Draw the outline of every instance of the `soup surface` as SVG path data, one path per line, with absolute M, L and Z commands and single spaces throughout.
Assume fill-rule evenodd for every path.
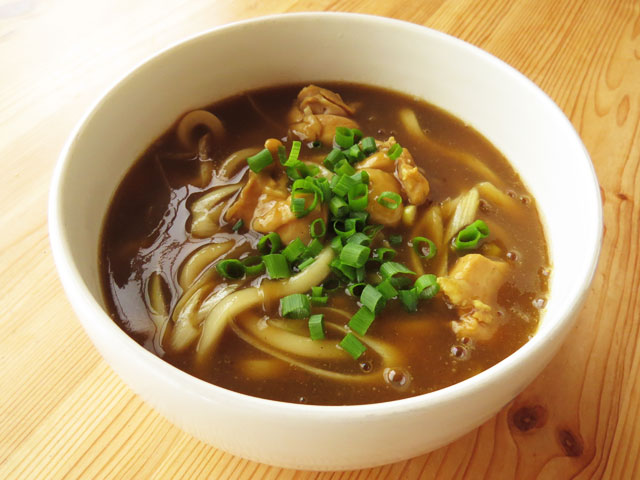
M 436 107 L 395 92 L 351 84 L 328 84 L 320 87 L 293 85 L 250 92 L 186 114 L 141 156 L 124 178 L 115 195 L 104 224 L 100 260 L 105 301 L 114 320 L 139 343 L 176 367 L 217 385 L 249 395 L 288 402 L 331 405 L 375 403 L 417 395 L 452 385 L 492 366 L 524 344 L 536 330 L 546 300 L 549 269 L 547 249 L 535 202 L 505 158 L 475 130 Z

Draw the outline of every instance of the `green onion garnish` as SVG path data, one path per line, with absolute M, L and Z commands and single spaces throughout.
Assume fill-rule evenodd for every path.
M 402 203 L 402 199 L 400 195 L 394 192 L 386 191 L 380 194 L 377 199 L 378 203 L 387 208 L 394 210 L 398 208 Z
M 397 274 L 410 274 L 415 275 L 415 272 L 414 272 L 404 265 L 397 262 L 389 261 L 383 263 L 380 268 L 380 272 L 384 278 L 390 278 Z
M 364 159 L 365 155 L 357 144 L 355 144 L 347 150 L 345 151 L 346 155 L 349 160 L 350 163 L 356 163 Z
M 319 140 L 313 140 L 315 141 L 311 142 L 309 148 L 316 149 L 322 148 L 323 145 L 321 141 Z
M 310 265 L 315 261 L 315 257 L 310 257 L 312 258 L 308 258 L 302 262 L 298 265 L 298 269 L 301 271 L 308 267 Z
M 366 225 L 367 220 L 369 216 L 368 212 L 364 211 L 350 211 L 350 219 L 354 221 L 356 229 L 364 229 Z
M 398 297 L 405 308 L 409 312 L 416 312 L 417 310 L 418 298 L 418 294 L 415 288 L 404 290 L 398 290 Z
M 283 249 L 282 253 L 289 262 L 292 263 L 299 259 L 305 252 L 307 247 L 304 243 L 300 238 L 297 237 L 292 241 Z
M 467 250 L 474 249 L 478 246 L 478 242 L 489 235 L 489 229 L 485 222 L 481 220 L 477 220 L 460 231 L 457 236 L 454 243 L 456 250 Z
M 381 262 L 387 262 L 392 260 L 397 256 L 397 251 L 391 248 L 381 247 L 374 250 L 374 260 Z
M 334 142 L 343 149 L 350 148 L 354 143 L 354 131 L 346 127 L 337 127 L 335 133 Z
M 388 150 L 387 154 L 390 159 L 395 161 L 400 155 L 401 154 L 403 149 L 402 148 L 400 144 L 396 143 Z
M 348 333 L 341 341 L 339 344 L 341 348 L 347 352 L 356 361 L 366 350 L 366 348 L 354 334 Z
M 316 218 L 310 225 L 310 233 L 311 237 L 315 239 L 324 237 L 326 233 L 326 224 L 323 218 Z
M 365 137 L 367 138 L 363 138 L 361 144 L 362 150 L 366 155 L 370 155 L 376 151 L 378 149 L 377 148 L 374 137 Z
M 308 325 L 310 337 L 313 340 L 320 340 L 325 338 L 324 329 L 323 314 L 314 314 L 309 317 Z
M 355 234 L 348 238 L 346 243 L 356 243 L 354 244 L 369 246 L 371 243 L 371 239 L 367 234 L 360 232 L 355 233 Z
M 341 250 L 339 258 L 342 263 L 356 268 L 363 267 L 368 259 L 371 252 L 370 248 L 363 245 L 352 243 L 347 243 Z
M 360 297 L 363 291 L 367 284 L 360 282 L 361 283 L 356 283 L 349 285 L 347 289 L 348 289 L 350 295 L 354 297 Z
M 287 159 L 286 154 L 286 148 L 283 146 L 282 145 L 278 146 L 277 154 L 280 162 L 283 166 L 285 164 Z
M 385 298 L 387 300 L 391 299 L 398 295 L 398 292 L 392 284 L 391 279 L 387 278 L 375 287 Z
M 266 255 L 261 256 L 265 266 L 265 267 L 270 278 L 275 279 L 288 278 L 291 274 L 285 255 L 281 254 L 270 254 Z
M 401 235 L 397 234 L 391 234 L 388 239 L 390 244 L 395 246 L 399 245 L 403 242 L 403 238 Z
M 429 299 L 433 297 L 438 293 L 439 289 L 439 285 L 437 282 L 437 277 L 432 274 L 426 274 L 417 278 L 414 284 L 414 288 L 415 288 L 418 294 L 420 299 Z
M 373 240 L 378 233 L 383 229 L 383 225 L 377 224 L 375 225 L 367 225 L 363 228 L 362 232 L 368 236 Z
M 334 253 L 339 254 L 343 247 L 343 245 L 341 237 L 337 236 L 335 237 L 334 237 L 330 243 L 330 246 L 334 252 Z
M 322 251 L 323 245 L 321 241 L 316 238 L 314 238 L 309 244 L 306 248 L 304 254 L 305 257 L 315 257 Z
M 359 142 L 363 135 L 362 131 L 356 128 L 350 130 L 352 131 L 354 137 L 354 141 L 355 143 Z
M 336 234 L 340 237 L 344 238 L 348 238 L 356 233 L 356 220 L 351 218 L 336 220 L 333 223 L 333 229 Z
M 333 196 L 329 202 L 329 208 L 334 218 L 341 218 L 346 217 L 349 212 L 349 207 L 345 201 L 341 198 L 337 196 Z
M 364 336 L 369 328 L 373 322 L 375 318 L 375 314 L 365 306 L 363 306 L 353 315 L 348 323 L 349 328 L 360 335 Z
M 350 176 L 357 183 L 369 184 L 369 175 L 366 170 L 362 170 Z
M 265 266 L 261 256 L 251 256 L 241 260 L 244 267 L 247 275 L 257 275 L 261 274 L 265 272 Z
M 351 210 L 358 211 L 365 210 L 368 204 L 368 185 L 361 183 L 354 186 L 348 193 L 348 203 Z
M 246 269 L 242 262 L 236 259 L 227 259 L 221 261 L 216 265 L 216 269 L 221 276 L 225 278 L 234 279 L 240 279 L 245 275 Z
M 253 172 L 258 173 L 273 162 L 273 158 L 269 150 L 266 148 L 254 155 L 247 158 L 248 165 Z
M 299 141 L 293 141 L 289 156 L 285 165 L 290 164 L 291 166 L 298 161 L 299 153 L 300 155 L 301 146 L 301 142 Z
M 335 274 L 339 277 L 352 283 L 356 278 L 356 269 L 353 267 L 345 264 L 337 258 L 336 258 L 330 262 L 330 267 Z
M 232 231 L 236 232 L 241 229 L 244 225 L 244 221 L 241 219 L 240 219 L 233 225 L 232 230 Z
M 412 239 L 412 245 L 413 249 L 417 255 L 421 258 L 428 260 L 432 259 L 437 253 L 437 248 L 433 241 L 425 237 L 418 236 Z
M 311 308 L 308 297 L 303 294 L 291 294 L 280 299 L 280 307 L 282 316 L 289 318 L 300 319 L 309 317 Z
M 313 286 L 311 289 L 311 296 L 322 296 L 323 294 L 323 286 Z
M 354 179 L 347 175 L 337 175 L 332 178 L 331 185 L 331 189 L 334 194 L 340 197 L 346 197 L 350 189 L 354 187 L 357 183 Z
M 323 161 L 324 166 L 331 171 L 334 171 L 336 164 L 341 160 L 345 158 L 345 157 L 341 150 L 335 147 L 325 158 Z
M 347 159 L 342 159 L 337 162 L 334 170 L 336 174 L 341 175 L 345 175 L 350 176 L 355 174 L 356 172 L 355 168 L 351 165 Z
M 372 312 L 377 313 L 386 305 L 386 299 L 384 295 L 378 290 L 373 286 L 368 284 L 364 288 L 360 297 L 360 302 Z
M 326 306 L 328 302 L 329 297 L 325 295 L 326 296 L 312 296 L 310 299 L 312 305 L 317 306 Z
M 271 254 L 276 253 L 281 249 L 282 243 L 280 236 L 276 232 L 272 232 L 267 234 L 260 238 L 257 245 L 258 251 L 262 254 Z

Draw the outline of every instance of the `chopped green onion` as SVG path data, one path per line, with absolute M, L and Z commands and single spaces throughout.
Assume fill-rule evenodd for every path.
M 376 289 L 383 295 L 386 300 L 389 300 L 393 298 L 398 295 L 398 292 L 392 284 L 391 279 L 388 278 L 384 280 L 376 286 Z
M 246 269 L 244 265 L 239 260 L 235 259 L 227 259 L 223 260 L 216 265 L 216 269 L 221 276 L 225 278 L 233 279 L 237 279 L 241 278 L 245 275 Z
M 277 154 L 280 162 L 283 166 L 285 164 L 287 159 L 286 154 L 286 148 L 283 146 L 282 145 L 278 146 Z
M 394 210 L 398 208 L 402 203 L 402 199 L 400 195 L 394 192 L 389 191 L 385 191 L 380 194 L 377 199 L 378 203 L 387 208 Z
M 365 306 L 363 306 L 353 315 L 348 323 L 349 328 L 360 335 L 364 336 L 369 328 L 373 322 L 375 318 L 375 314 Z
M 246 258 L 241 261 L 245 269 L 247 275 L 257 275 L 261 274 L 265 272 L 265 266 L 261 256 L 251 256 Z
M 371 238 L 365 234 L 361 232 L 358 232 L 348 238 L 346 243 L 356 243 L 354 244 L 369 246 L 371 243 Z
M 233 225 L 232 230 L 232 231 L 236 232 L 242 228 L 244 224 L 244 220 L 240 219 Z
M 366 350 L 366 348 L 354 334 L 348 333 L 341 341 L 339 344 L 341 348 L 347 352 L 356 361 Z
M 367 138 L 363 138 L 361 144 L 362 150 L 366 155 L 370 155 L 376 151 L 378 149 L 377 148 L 374 137 L 365 137 Z
M 334 273 L 343 279 L 347 280 L 351 282 L 355 280 L 356 276 L 356 272 L 354 267 L 347 265 L 342 262 L 337 258 L 336 258 L 330 262 L 330 267 Z
M 260 238 L 257 245 L 258 251 L 262 254 L 270 254 L 277 253 L 281 247 L 282 243 L 280 236 L 276 232 L 272 232 L 267 234 Z
M 421 258 L 428 260 L 432 259 L 437 254 L 437 250 L 436 246 L 433 241 L 425 237 L 418 236 L 412 239 L 412 245 L 413 249 L 417 255 Z M 426 244 L 426 254 L 425 249 L 424 244 Z
M 353 130 L 346 127 L 336 127 L 334 141 L 334 143 L 341 147 L 342 149 L 346 149 L 351 147 L 354 143 L 354 134 Z
M 337 290 L 341 285 L 340 283 L 340 279 L 335 275 L 331 274 L 330 276 L 326 278 L 322 284 L 322 286 L 327 292 L 331 292 Z
M 354 186 L 348 193 L 348 202 L 350 209 L 356 211 L 361 210 L 365 210 L 368 204 L 368 188 L 366 184 L 361 183 Z
M 392 248 L 381 247 L 374 250 L 374 255 L 373 259 L 378 261 L 382 263 L 383 262 L 387 262 L 392 260 L 397 256 L 397 251 Z
M 314 178 L 313 180 L 318 188 L 321 194 L 321 202 L 328 202 L 331 197 L 331 189 L 328 180 L 322 177 L 320 178 Z
M 354 144 L 345 152 L 348 159 L 351 164 L 356 163 L 364 159 L 365 155 L 357 144 Z
M 416 312 L 417 310 L 418 298 L 418 294 L 416 288 L 412 288 L 407 290 L 398 290 L 398 297 L 408 312 Z
M 315 149 L 319 149 L 322 148 L 323 145 L 321 141 L 319 140 L 315 140 L 309 144 L 309 148 Z
M 300 155 L 301 146 L 301 142 L 299 141 L 293 141 L 289 156 L 287 160 L 286 164 L 291 164 L 291 166 L 298 161 L 299 153 Z
M 312 305 L 317 306 L 326 306 L 328 302 L 328 296 L 312 296 L 310 299 Z
M 345 157 L 341 150 L 335 147 L 325 158 L 323 161 L 324 166 L 331 171 L 334 171 L 336 165 L 340 160 L 345 159 Z
M 377 313 L 384 308 L 386 303 L 386 299 L 384 295 L 378 290 L 373 286 L 368 284 L 364 288 L 360 297 L 360 302 L 372 312 Z
M 363 133 L 359 129 L 355 128 L 350 130 L 352 131 L 354 137 L 354 141 L 355 143 L 359 142 L 362 137 L 363 137 Z
M 323 316 L 323 314 L 314 314 L 309 317 L 308 325 L 310 337 L 313 340 L 321 340 L 325 338 Z
M 411 279 L 405 276 L 395 276 L 390 278 L 390 283 L 391 281 L 392 286 L 398 290 L 405 289 L 409 288 L 412 282 Z
M 346 216 L 349 212 L 349 208 L 346 202 L 341 198 L 337 196 L 333 196 L 329 203 L 329 208 L 332 214 L 336 218 L 341 218 Z
M 254 155 L 247 158 L 247 162 L 250 168 L 253 172 L 258 173 L 273 162 L 273 158 L 269 150 L 266 148 Z
M 356 233 L 356 220 L 351 218 L 341 219 L 333 221 L 333 229 L 336 234 L 340 237 L 344 238 L 348 238 Z
M 299 259 L 305 252 L 307 247 L 302 240 L 298 237 L 297 237 L 292 241 L 283 249 L 282 253 L 285 257 L 288 262 L 292 263 Z
M 350 176 L 355 174 L 356 172 L 355 168 L 349 163 L 347 159 L 342 159 L 337 162 L 334 170 L 336 174 L 341 175 L 345 175 Z
M 311 287 L 311 296 L 322 296 L 323 294 L 323 286 L 315 286 Z
M 298 265 L 298 269 L 301 271 L 308 267 L 310 265 L 315 261 L 315 257 L 310 257 L 305 260 Z
M 348 286 L 348 290 L 351 296 L 358 297 L 360 297 L 364 288 L 365 288 L 367 284 L 361 282 L 359 283 L 355 283 Z
M 343 247 L 342 239 L 338 236 L 335 236 L 330 243 L 330 246 L 334 252 L 334 253 L 339 254 Z
M 281 254 L 270 254 L 266 255 L 263 255 L 262 258 L 268 274 L 270 278 L 275 279 L 288 278 L 291 274 L 285 255 Z
M 352 179 L 356 181 L 356 183 L 357 183 L 369 184 L 369 175 L 366 170 L 362 170 L 350 176 Z
M 304 256 L 309 257 L 315 257 L 322 251 L 323 245 L 317 238 L 314 238 L 305 249 Z
M 308 297 L 303 294 L 291 294 L 280 299 L 280 307 L 282 316 L 289 318 L 300 319 L 309 317 L 311 309 Z
M 340 197 L 346 197 L 350 189 L 354 187 L 357 183 L 354 179 L 347 175 L 337 175 L 332 178 L 331 185 L 331 189 L 334 194 Z
M 438 293 L 439 289 L 439 285 L 437 282 L 437 277 L 432 274 L 425 274 L 416 279 L 414 286 L 418 294 L 420 299 L 429 299 L 433 297 Z
M 410 274 L 415 275 L 415 272 L 414 272 L 404 265 L 397 262 L 389 261 L 383 263 L 380 268 L 380 272 L 384 278 L 390 278 L 397 274 Z
M 314 210 L 320 198 L 322 192 L 313 180 L 305 178 L 295 180 L 292 186 L 291 195 L 291 211 L 299 218 L 306 216 L 309 213 Z M 307 206 L 307 201 L 310 195 L 314 195 L 309 206 Z
M 347 243 L 341 251 L 339 257 L 341 262 L 352 267 L 357 268 L 364 266 L 371 252 L 370 248 L 363 245 L 352 243 Z
M 455 239 L 454 245 L 457 250 L 467 250 L 474 249 L 478 246 L 478 242 L 489 235 L 489 229 L 485 222 L 481 220 L 477 220 L 460 231 Z
M 377 224 L 375 225 L 367 225 L 363 228 L 362 232 L 366 234 L 368 236 L 373 240 L 378 233 L 383 229 L 383 225 Z
M 355 272 L 356 278 L 355 277 L 356 282 L 363 282 L 365 279 L 365 273 L 366 275 L 365 267 L 363 266 L 361 267 L 356 268 Z
M 324 237 L 326 233 L 326 224 L 323 218 L 318 218 L 311 222 L 310 227 L 310 233 L 311 237 L 315 239 Z
M 356 229 L 364 229 L 369 215 L 366 211 L 350 211 L 350 219 L 354 221 L 354 226 L 355 224 Z
M 403 238 L 401 235 L 397 234 L 392 234 L 391 236 L 390 234 L 388 239 L 390 244 L 395 246 L 399 245 L 403 242 Z
M 400 155 L 401 154 L 403 149 L 400 144 L 396 143 L 388 150 L 387 155 L 390 159 L 395 161 Z

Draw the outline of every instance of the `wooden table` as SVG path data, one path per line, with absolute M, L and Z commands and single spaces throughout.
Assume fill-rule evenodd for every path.
M 0 215 L 0 478 L 50 479 L 57 478 L 170 478 L 343 479 L 488 478 L 493 479 L 640 478 L 640 131 L 640 2 L 636 0 L 450 0 L 408 1 L 356 0 L 335 2 L 284 0 L 258 2 L 245 0 L 195 1 L 115 1 L 111 2 L 0 0 L 0 160 L 3 174 Z M 47 193 L 52 170 L 66 137 L 95 98 L 124 73 L 153 52 L 198 31 L 229 22 L 265 14 L 310 10 L 341 10 L 390 16 L 435 28 L 479 46 L 521 70 L 551 96 L 571 119 L 591 154 L 602 189 L 606 229 L 599 267 L 588 299 L 576 327 L 560 353 L 530 387 L 489 422 L 454 443 L 422 457 L 366 471 L 319 474 L 278 469 L 240 459 L 199 442 L 166 421 L 131 392 L 101 359 L 79 325 L 62 291 L 50 254 L 46 220 Z

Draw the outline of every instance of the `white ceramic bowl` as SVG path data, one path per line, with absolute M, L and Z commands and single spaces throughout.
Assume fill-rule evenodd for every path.
M 49 220 L 52 248 L 63 286 L 82 324 L 104 358 L 131 388 L 172 422 L 206 442 L 243 457 L 270 464 L 303 469 L 350 469 L 379 465 L 415 456 L 446 444 L 490 418 L 528 384 L 550 360 L 569 331 L 575 314 L 585 296 L 598 259 L 602 227 L 600 195 L 597 180 L 587 153 L 573 127 L 558 107 L 529 80 L 496 58 L 457 39 L 423 27 L 388 19 L 361 15 L 312 13 L 275 16 L 224 26 L 196 36 L 151 57 L 119 81 L 91 109 L 67 143 L 55 171 L 51 190 Z M 210 103 L 247 89 L 290 82 L 320 82 L 340 80 L 376 85 L 406 92 L 438 105 L 472 125 L 507 156 L 537 200 L 548 238 L 553 269 L 546 315 L 535 337 L 510 357 L 473 378 L 433 393 L 388 403 L 345 407 L 296 405 L 249 397 L 211 385 L 180 371 L 142 348 L 117 326 L 105 312 L 97 265 L 99 237 L 105 212 L 118 183 L 132 163 L 183 111 Z

